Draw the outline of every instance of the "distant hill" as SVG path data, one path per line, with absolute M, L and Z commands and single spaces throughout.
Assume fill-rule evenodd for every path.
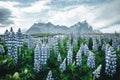
M 93 30 L 93 28 L 86 22 L 88 21 L 82 21 L 84 22 L 79 22 L 69 27 L 65 26 L 55 25 L 49 22 L 47 23 L 35 23 L 30 27 L 31 28 L 27 30 L 26 33 L 29 34 L 41 34 L 48 33 L 52 34 L 53 32 L 53 34 L 62 33 L 63 34 L 72 32 L 73 33 L 79 32 L 82 33 L 100 33 L 100 31 L 98 30 Z

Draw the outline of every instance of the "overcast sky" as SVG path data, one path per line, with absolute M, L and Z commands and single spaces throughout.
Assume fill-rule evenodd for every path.
M 69 27 L 70 26 L 78 22 L 85 20 L 95 29 L 99 29 L 103 32 L 115 32 L 115 30 L 118 32 L 120 32 L 120 0 L 0 0 L 0 34 L 3 34 L 6 29 L 10 29 L 11 26 L 15 28 L 12 28 L 16 31 L 19 27 L 24 31 L 30 28 L 32 24 L 39 22 L 43 22 L 48 23 L 46 22 L 51 22 L 56 25 L 64 25 Z

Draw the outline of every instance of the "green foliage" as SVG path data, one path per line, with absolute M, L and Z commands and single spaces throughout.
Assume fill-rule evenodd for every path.
M 90 50 L 92 50 L 93 42 L 91 37 L 89 40 L 89 45 L 88 46 Z
M 82 43 L 85 44 L 86 42 L 84 39 L 80 38 L 78 40 L 78 47 L 79 45 L 79 48 Z
M 6 56 L 0 56 L 0 77 L 3 77 L 7 74 L 13 73 L 12 74 L 16 71 L 16 66 L 17 66 L 14 60 L 10 57 L 5 55 Z

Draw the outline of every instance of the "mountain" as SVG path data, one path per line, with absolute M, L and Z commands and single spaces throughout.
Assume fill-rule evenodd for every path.
M 89 27 L 89 23 L 88 25 L 87 21 L 82 21 L 84 22 L 79 22 L 70 27 L 71 32 L 75 32 L 74 31 L 82 33 L 93 33 L 94 31 L 90 25 Z
M 96 33 L 101 31 L 97 30 L 93 30 L 93 28 L 86 22 L 88 21 L 82 21 L 84 22 L 79 22 L 69 27 L 65 26 L 55 25 L 49 22 L 47 23 L 35 23 L 30 27 L 31 28 L 27 30 L 26 33 L 29 34 L 39 34 L 43 33 L 41 34 L 48 33 L 53 33 L 55 34 L 60 33 L 64 33 L 62 34 L 67 33 L 73 32 L 74 33 L 78 32 L 83 33 Z
M 26 33 L 30 34 L 34 34 L 47 33 L 67 33 L 65 32 L 69 29 L 65 26 L 53 25 L 53 24 L 49 22 L 47 23 L 35 23 L 30 27 L 32 28 L 28 29 Z

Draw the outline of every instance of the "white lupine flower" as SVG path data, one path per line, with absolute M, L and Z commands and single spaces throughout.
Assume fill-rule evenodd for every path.
M 89 51 L 89 55 L 87 61 L 87 66 L 90 68 L 95 68 L 95 57 L 93 52 Z
M 34 51 L 34 70 L 37 72 L 41 71 L 39 70 L 42 69 L 45 64 L 47 63 L 47 59 L 49 58 L 50 54 L 50 50 L 48 46 L 44 44 L 40 45 L 42 44 L 38 42 Z
M 93 74 L 95 78 L 99 78 L 100 76 L 100 72 L 102 68 L 102 67 L 101 63 L 97 68 L 93 73 Z
M 52 48 L 52 41 L 54 41 L 50 39 L 53 39 L 49 37 L 48 40 L 48 44 L 50 48 L 51 51 Z
M 17 45 L 18 47 L 22 47 L 23 45 L 23 35 L 20 28 L 19 28 L 17 33 L 16 33 Z
M 54 80 L 53 75 L 52 77 L 52 72 L 50 71 L 49 70 L 46 80 Z
M 93 44 L 92 49 L 97 51 L 98 49 L 98 45 L 95 39 L 93 39 Z
M 66 44 L 67 50 L 68 52 L 70 45 L 71 47 L 71 41 L 69 39 Z
M 89 54 L 89 49 L 87 45 L 85 43 L 84 48 L 84 55 L 88 56 Z
M 42 43 L 41 39 L 38 39 L 37 43 L 41 51 Z
M 30 34 L 28 37 L 28 49 L 30 49 L 34 48 L 34 40 L 32 36 Z
M 85 39 L 87 45 L 89 45 L 89 38 L 87 36 Z
M 41 63 L 40 50 L 39 45 L 37 44 L 34 50 L 34 68 L 35 72 L 39 73 L 38 72 L 40 71 L 41 66 L 40 62 Z
M 8 30 L 6 30 L 4 34 L 4 39 L 5 43 L 7 43 L 9 35 L 10 34 Z
M 5 52 L 3 45 L 0 44 L 0 54 L 6 53 Z
M 78 45 L 78 41 L 76 37 L 76 40 L 74 37 L 73 41 L 73 45 L 77 46 Z
M 100 47 L 102 43 L 101 41 L 101 37 L 98 38 L 99 44 Z
M 81 43 L 80 48 L 81 48 L 81 52 L 84 53 L 84 48 L 86 47 L 82 44 L 84 43 Z
M 41 57 L 41 65 L 45 65 L 47 62 L 48 57 L 49 59 L 50 54 L 50 50 L 48 46 L 44 44 L 43 44 L 41 48 L 40 59 Z
M 56 45 L 57 39 L 56 41 L 55 37 L 52 38 L 48 38 L 48 44 L 50 48 L 51 51 L 53 47 L 54 50 L 54 46 L 56 50 Z
M 117 48 L 117 45 L 119 45 L 119 43 L 117 43 L 117 38 L 115 36 L 112 40 L 112 46 L 113 48 Z
M 117 57 L 115 52 L 114 51 L 113 47 L 110 46 L 108 50 L 107 52 L 106 50 L 105 58 L 106 60 L 105 71 L 107 75 L 112 76 L 116 73 L 116 63 Z
M 16 64 L 18 59 L 17 48 L 17 44 L 16 35 L 15 35 L 13 30 L 11 26 L 10 34 L 9 32 L 8 38 L 6 43 L 7 47 L 8 56 L 10 56 L 15 60 Z
M 72 63 L 73 53 L 72 48 L 70 45 L 67 56 L 67 65 L 73 64 Z
M 81 47 L 79 49 L 80 53 L 84 52 L 83 51 Z
M 61 71 L 65 71 L 66 69 L 66 58 L 65 58 L 62 63 L 61 62 L 59 69 L 60 67 Z
M 105 49 L 105 54 L 106 54 L 110 46 L 109 44 L 106 44 Z
M 104 51 L 105 51 L 106 45 L 107 44 L 103 44 L 101 50 Z
M 54 49 L 54 53 L 57 54 L 58 54 L 58 39 L 56 38 L 54 38 L 53 49 Z
M 62 62 L 62 58 L 60 54 L 60 52 L 57 57 L 57 61 L 60 62 Z
M 82 65 L 82 55 L 81 50 L 80 48 L 76 55 L 76 65 L 79 65 L 77 66 Z
M 54 46 L 54 53 L 57 54 L 58 54 L 58 43 L 56 42 Z

